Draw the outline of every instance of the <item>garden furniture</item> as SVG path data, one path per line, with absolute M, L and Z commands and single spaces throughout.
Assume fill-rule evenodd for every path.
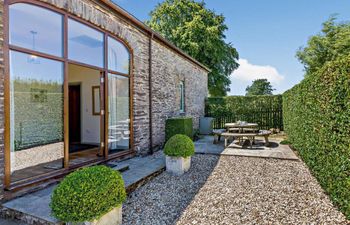
M 233 138 L 238 138 L 239 142 L 240 145 L 243 138 L 247 138 L 248 141 L 249 139 L 250 144 L 250 148 L 252 148 L 252 146 L 255 140 L 255 137 L 260 136 L 264 137 L 265 141 L 265 146 L 267 147 L 269 146 L 269 142 L 268 138 L 271 133 L 271 132 L 266 130 L 262 130 L 258 133 L 234 133 L 226 132 L 221 134 L 225 139 L 225 147 L 229 146 L 228 145 L 228 139 Z
M 215 144 L 219 142 L 221 138 L 222 134 L 223 133 L 227 130 L 224 129 L 214 129 L 213 131 L 214 139 L 213 144 Z
M 244 129 L 256 129 L 258 128 L 258 124 L 256 123 L 245 123 L 239 122 L 241 123 L 237 122 L 239 123 L 226 123 L 225 126 L 228 131 L 230 131 L 230 129 L 238 129 L 240 134 L 244 132 Z

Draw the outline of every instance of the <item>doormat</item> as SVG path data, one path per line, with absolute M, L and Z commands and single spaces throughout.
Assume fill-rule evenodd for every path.
M 73 153 L 86 150 L 100 147 L 98 145 L 86 144 L 70 144 L 69 148 L 69 152 L 72 153 Z

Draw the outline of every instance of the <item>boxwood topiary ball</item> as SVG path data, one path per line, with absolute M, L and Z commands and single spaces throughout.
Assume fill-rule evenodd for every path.
M 98 219 L 116 207 L 120 206 L 125 201 L 126 197 L 124 182 L 120 173 L 106 166 L 96 166 L 92 167 L 81 169 L 68 175 L 55 189 L 52 194 L 50 206 L 51 207 L 53 216 L 63 222 L 76 222 L 93 221 L 94 219 Z
M 193 142 L 188 136 L 180 134 L 179 134 L 172 136 L 165 145 L 164 150 L 165 155 L 175 157 L 183 157 L 185 158 L 193 155 L 195 151 L 194 143 Z

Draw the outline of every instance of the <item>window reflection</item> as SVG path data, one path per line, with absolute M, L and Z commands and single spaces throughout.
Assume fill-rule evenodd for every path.
M 129 102 L 129 78 L 113 74 L 109 74 L 108 83 L 108 88 L 109 114 L 109 122 L 108 126 L 109 132 L 108 143 L 109 151 L 116 151 L 129 149 L 130 131 L 130 125 Z
M 10 97 L 11 139 L 11 154 L 13 154 L 11 158 L 11 167 L 12 171 L 47 163 L 63 158 L 63 63 L 43 58 L 38 57 L 38 63 L 33 63 L 27 60 L 32 56 L 27 54 L 14 51 L 10 51 Z M 25 175 L 43 172 L 48 168 L 44 166 L 36 170 L 31 170 Z M 60 169 L 62 165 L 60 160 L 57 165 Z
M 50 10 L 29 4 L 19 3 L 9 6 L 9 24 L 10 22 L 9 30 L 10 44 L 29 49 L 57 56 L 63 56 L 63 16 Z
M 129 72 L 129 53 L 127 48 L 120 42 L 112 38 L 108 37 L 108 69 L 114 71 L 120 72 L 121 73 L 128 74 Z
M 182 80 L 179 85 L 180 102 L 180 112 L 185 112 L 185 96 L 184 87 L 184 83 Z
M 68 23 L 68 55 L 69 59 L 99 67 L 104 67 L 104 35 L 100 32 L 83 24 L 69 18 Z

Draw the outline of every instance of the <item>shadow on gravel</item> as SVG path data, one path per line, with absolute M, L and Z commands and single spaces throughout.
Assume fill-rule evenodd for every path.
M 164 172 L 150 181 L 146 184 L 130 194 L 123 206 L 123 224 L 150 224 L 154 225 L 159 224 L 175 224 L 183 212 L 206 182 L 219 161 L 219 156 L 211 155 L 196 155 L 192 157 L 192 163 L 190 171 L 181 176 L 175 176 L 168 173 Z

